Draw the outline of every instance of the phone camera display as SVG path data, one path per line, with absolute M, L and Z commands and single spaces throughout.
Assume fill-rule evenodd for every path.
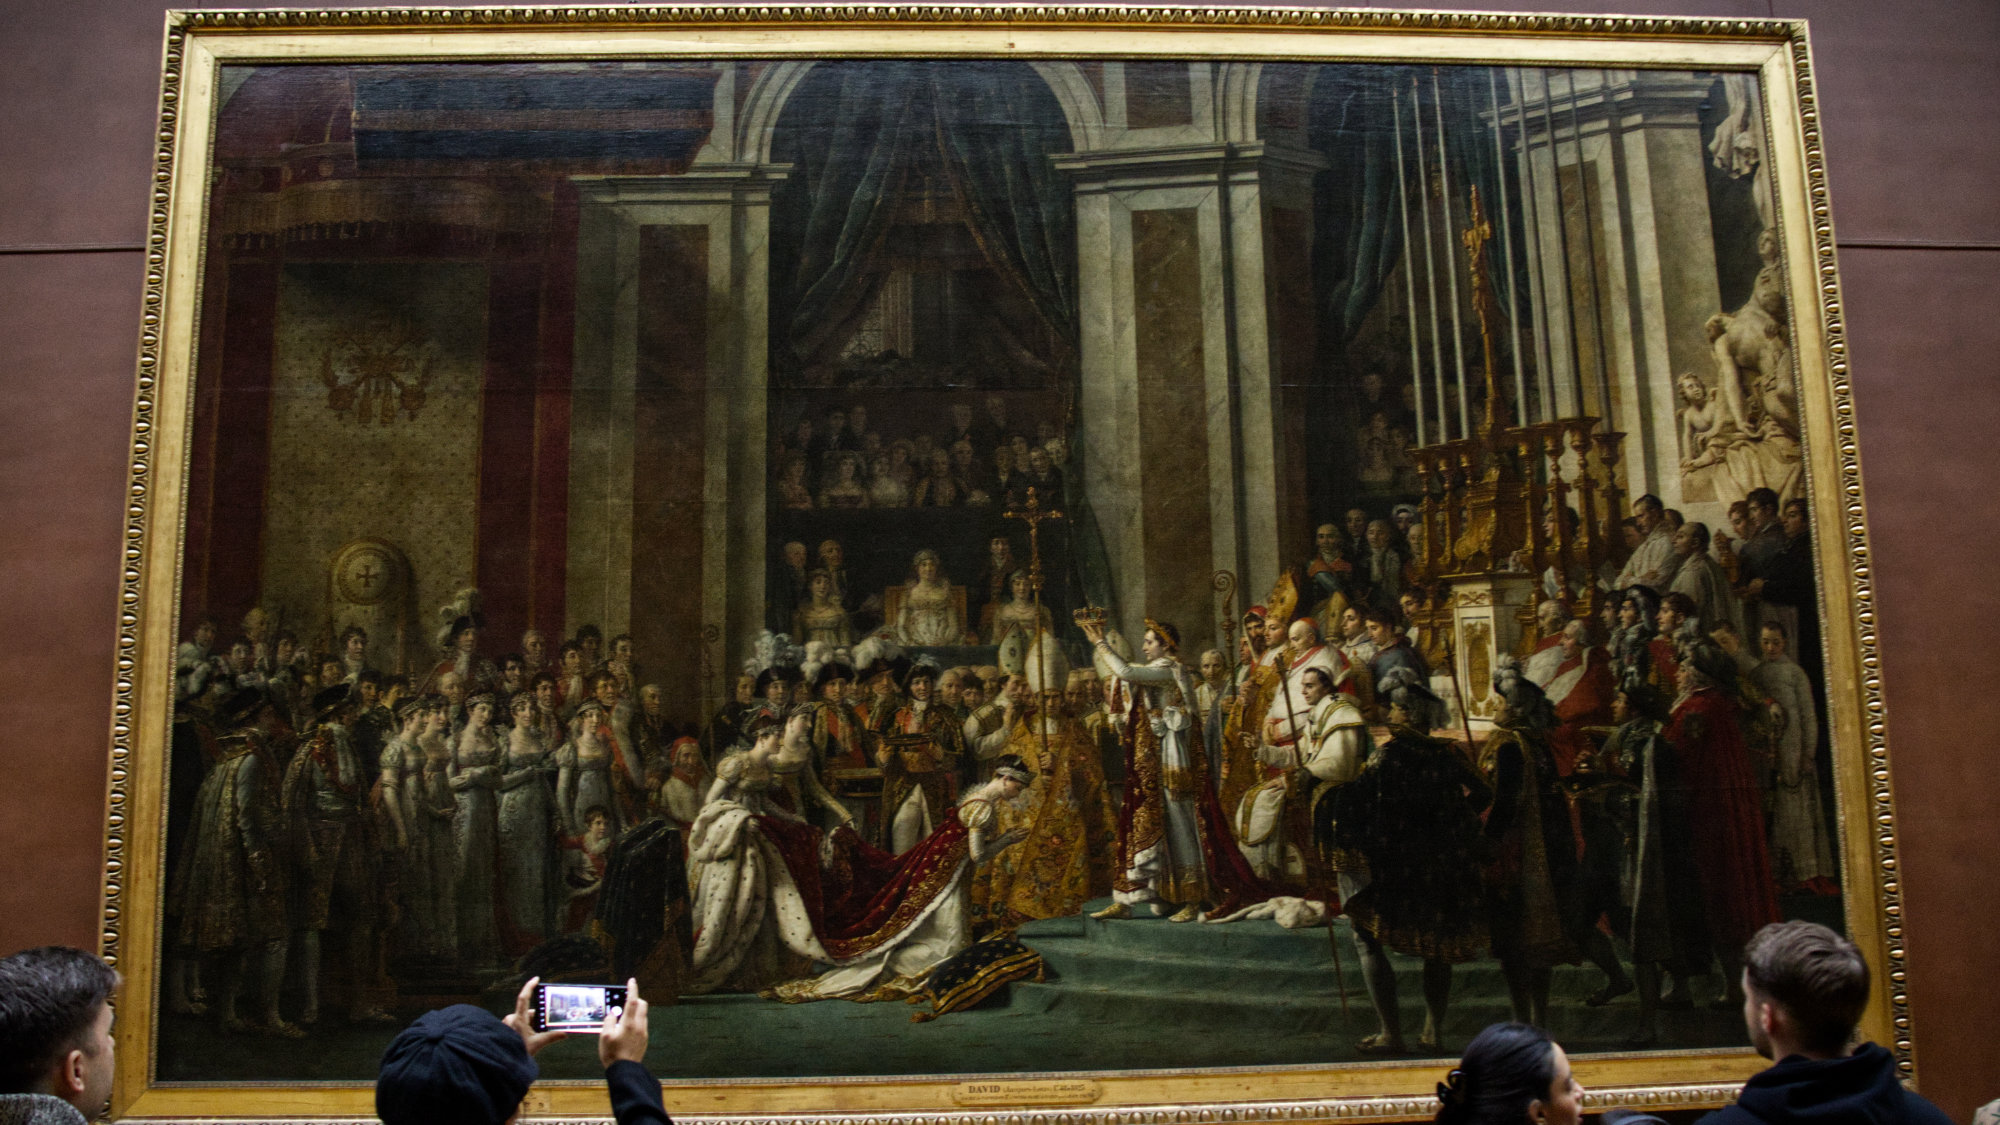
M 540 986 L 536 1009 L 541 1030 L 600 1031 L 606 1018 L 620 1010 L 624 1002 L 625 989 L 619 986 L 550 984 Z

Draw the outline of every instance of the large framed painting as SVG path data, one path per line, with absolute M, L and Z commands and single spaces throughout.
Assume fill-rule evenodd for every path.
M 1488 1022 L 1533 1019 L 1570 1048 L 1594 1105 L 1714 1105 L 1757 1066 L 1734 1003 L 1742 943 L 1767 921 L 1810 918 L 1851 933 L 1877 970 L 1865 1031 L 1912 1065 L 1869 564 L 1807 32 L 1795 22 L 1096 7 L 619 7 L 187 12 L 168 16 L 136 405 L 107 841 L 103 948 L 123 973 L 117 1113 L 132 1118 L 367 1117 L 382 1047 L 416 1013 L 453 1002 L 507 1009 L 523 981 L 635 981 L 654 1004 L 651 1064 L 684 1118 L 1124 1121 L 1426 1116 L 1442 1065 Z M 593 1052 L 572 1042 L 546 1051 L 530 1115 L 602 1116 Z

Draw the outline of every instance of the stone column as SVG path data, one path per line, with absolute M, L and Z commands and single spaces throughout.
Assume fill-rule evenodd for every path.
M 1147 615 L 1175 621 L 1188 656 L 1215 641 L 1216 612 L 1210 577 L 1216 568 L 1237 572 L 1248 599 L 1275 578 L 1290 523 L 1303 522 L 1302 417 L 1286 399 L 1284 384 L 1310 368 L 1313 331 L 1282 299 L 1292 286 L 1309 287 L 1303 256 L 1310 241 L 1308 185 L 1319 158 L 1254 143 L 1217 143 L 1080 152 L 1056 159 L 1076 182 L 1080 278 L 1082 395 L 1077 459 L 1113 572 L 1118 626 L 1135 640 Z M 1299 515 L 1287 520 L 1294 492 Z
M 593 620 L 609 635 L 635 629 L 635 619 L 657 608 L 635 602 L 635 543 L 643 547 L 646 535 L 700 536 L 698 573 L 673 573 L 668 595 L 701 622 L 697 635 L 662 637 L 674 652 L 642 644 L 642 659 L 665 672 L 663 687 L 688 665 L 683 683 L 699 682 L 698 698 L 685 701 L 707 713 L 720 704 L 731 644 L 740 645 L 761 629 L 764 609 L 769 198 L 772 187 L 789 172 L 787 165 L 716 163 L 677 176 L 581 178 L 576 364 L 571 426 L 570 531 L 567 592 L 570 626 Z M 700 363 L 701 411 L 681 424 L 700 429 L 699 526 L 634 529 L 651 483 L 636 478 L 643 438 L 635 430 L 641 357 L 641 250 L 647 228 L 668 228 L 707 265 L 706 322 L 698 333 L 706 348 Z

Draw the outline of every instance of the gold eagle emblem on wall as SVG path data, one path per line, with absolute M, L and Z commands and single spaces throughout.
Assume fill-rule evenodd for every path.
M 394 421 L 399 408 L 412 420 L 425 403 L 435 361 L 434 348 L 414 324 L 384 317 L 339 333 L 321 356 L 320 378 L 327 388 L 327 405 L 337 416 L 351 412 L 359 423 L 378 421 L 385 425 Z

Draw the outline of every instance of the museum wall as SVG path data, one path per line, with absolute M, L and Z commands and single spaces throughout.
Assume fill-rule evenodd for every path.
M 2000 74 L 1990 62 L 2000 34 L 2000 7 L 1987 0 L 1886 4 L 1862 0 L 1539 0 L 1522 11 L 1623 9 L 1651 13 L 1812 19 L 1869 513 L 1898 808 L 1912 1006 L 1922 1087 L 1958 1121 L 2000 1092 L 2000 1039 L 1990 1032 L 1991 981 L 2000 946 L 1988 875 L 2000 851 L 2000 776 L 1989 732 L 2000 726 L 2000 693 L 1983 688 L 2000 665 L 2000 587 L 1989 581 L 2000 546 L 2000 454 L 1990 434 L 2000 401 L 1990 358 L 2000 350 L 2000 321 L 1989 309 L 2000 278 L 2000 126 L 1984 111 L 2000 100 Z M 10 110 L 0 122 L 0 479 L 0 635 L 0 953 L 43 942 L 95 943 L 121 527 L 162 9 L 143 0 L 43 5 L 0 4 L 0 89 Z

